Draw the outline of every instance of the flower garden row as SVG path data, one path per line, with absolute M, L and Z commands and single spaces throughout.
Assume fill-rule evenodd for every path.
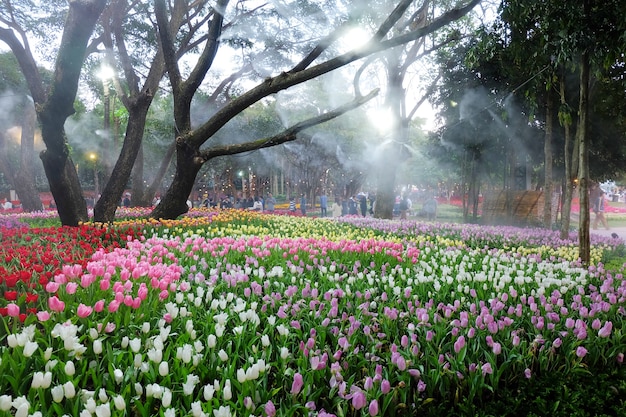
M 303 416 L 441 415 L 443 411 L 457 415 L 522 414 L 583 415 L 593 403 L 594 411 L 614 416 L 624 407 L 624 321 L 626 286 L 621 270 L 606 271 L 602 263 L 623 252 L 623 240 L 593 237 L 593 266 L 585 268 L 578 261 L 575 236 L 563 241 L 551 231 L 344 218 L 339 221 L 268 215 L 236 210 L 218 211 L 195 210 L 179 221 L 150 221 L 128 216 L 114 225 L 84 225 L 78 228 L 33 228 L 20 221 L 3 219 L 0 315 L 0 415 L 38 416 Z

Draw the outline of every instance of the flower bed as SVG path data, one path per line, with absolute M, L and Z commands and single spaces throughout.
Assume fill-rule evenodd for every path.
M 601 262 L 623 247 L 622 240 L 594 241 L 595 266 L 584 268 L 577 262 L 572 242 L 556 241 L 540 231 L 512 229 L 487 230 L 443 225 L 351 219 L 340 221 L 267 215 L 236 210 L 189 215 L 178 221 L 124 220 L 111 229 L 85 225 L 80 231 L 65 230 L 64 247 L 41 247 L 54 260 L 46 280 L 28 280 L 31 292 L 38 295 L 38 306 L 31 315 L 9 300 L 0 339 L 0 415 L 136 416 L 421 415 L 534 414 L 572 415 L 583 410 L 615 415 L 624 405 L 623 367 L 625 282 L 620 271 L 606 271 Z M 43 232 L 23 229 L 15 242 L 30 242 Z M 77 243 L 96 235 L 110 243 L 92 251 L 94 240 L 85 246 Z

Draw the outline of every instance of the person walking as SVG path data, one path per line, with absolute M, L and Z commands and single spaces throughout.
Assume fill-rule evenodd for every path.
M 300 202 L 300 206 L 301 214 L 304 216 L 306 216 L 306 199 L 305 194 L 302 194 Z
M 359 202 L 360 206 L 360 210 L 363 217 L 366 217 L 367 211 L 367 198 L 366 194 L 361 194 L 360 197 Z
M 400 201 L 399 205 L 400 217 L 401 220 L 407 219 L 407 214 L 410 208 L 410 205 L 408 197 L 404 194 L 403 194 Z
M 590 202 L 595 215 L 593 223 L 593 229 L 598 229 L 598 222 L 601 222 L 606 230 L 610 230 L 608 224 L 607 220 L 604 214 L 605 208 L 605 200 L 604 191 L 600 188 L 599 184 L 594 182 L 590 188 Z
M 265 200 L 265 210 L 269 212 L 270 213 L 274 213 L 275 210 L 276 200 L 272 193 L 270 192 Z
M 322 193 L 321 197 L 320 195 L 320 209 L 321 211 L 320 216 L 322 217 L 326 217 L 327 215 L 327 210 L 328 206 L 327 197 L 325 193 Z
M 358 210 L 357 205 L 356 196 L 353 195 L 348 201 L 348 214 L 351 215 L 358 215 Z

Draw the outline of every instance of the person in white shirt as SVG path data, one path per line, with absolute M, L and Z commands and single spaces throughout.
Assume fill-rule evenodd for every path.
M 262 203 L 259 198 L 255 198 L 253 205 L 250 209 L 254 211 L 262 212 L 263 211 L 263 207 Z

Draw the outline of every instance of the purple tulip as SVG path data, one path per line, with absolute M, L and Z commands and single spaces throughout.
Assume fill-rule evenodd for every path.
M 370 416 L 377 416 L 379 411 L 378 401 L 375 399 L 371 401 L 369 405 L 368 410 Z
M 366 396 L 364 392 L 360 390 L 359 390 L 355 392 L 354 393 L 352 397 L 352 406 L 357 410 L 359 410 L 363 408 L 367 405 L 367 401 Z
M 293 395 L 295 395 L 299 394 L 304 384 L 303 380 L 303 376 L 299 373 L 295 373 L 290 393 Z
M 457 354 L 462 350 L 465 345 L 465 338 L 462 334 L 456 341 L 454 344 L 454 350 Z

